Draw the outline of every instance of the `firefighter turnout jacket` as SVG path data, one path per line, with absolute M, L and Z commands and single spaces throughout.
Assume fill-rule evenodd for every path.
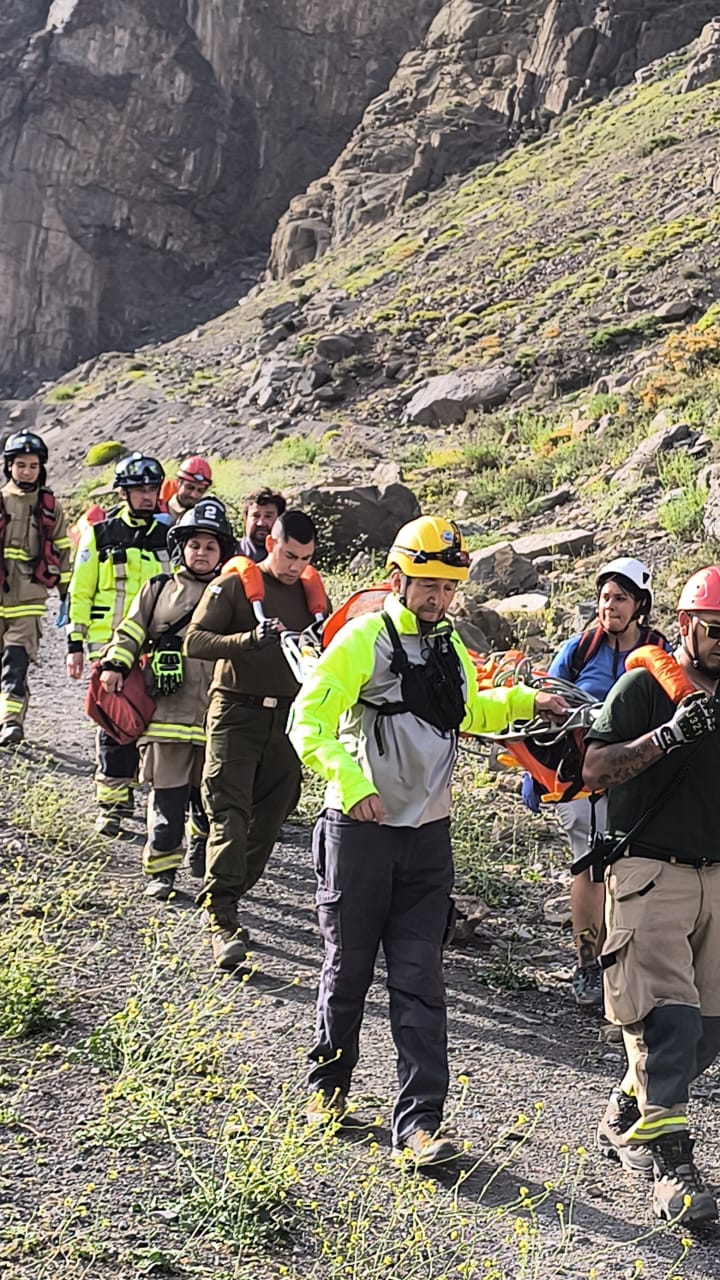
M 90 660 L 98 658 L 145 582 L 169 568 L 169 559 L 166 545 L 167 525 L 155 519 L 148 522 L 135 516 L 126 503 L 109 513 L 107 518 L 86 528 L 79 544 L 71 580 L 68 636 L 70 653 L 80 651 L 86 643 Z
M 189 623 L 189 617 L 203 596 L 207 583 L 197 578 L 181 567 L 171 578 L 162 575 L 146 582 L 134 600 L 126 616 L 117 628 L 104 661 L 114 668 L 129 670 L 144 652 L 151 651 L 165 632 L 185 616 L 186 620 L 181 628 L 173 633 L 180 642 Z M 157 697 L 155 714 L 139 742 L 179 742 L 203 745 L 205 741 L 204 722 L 214 661 L 182 656 L 183 684 L 177 692 Z
M 0 619 L 7 621 L 19 618 L 44 616 L 48 593 L 54 581 L 62 597 L 66 594 L 70 578 L 71 543 L 67 532 L 65 516 L 60 502 L 48 489 L 25 492 L 11 480 L 0 491 L 0 576 L 3 580 L 0 595 Z

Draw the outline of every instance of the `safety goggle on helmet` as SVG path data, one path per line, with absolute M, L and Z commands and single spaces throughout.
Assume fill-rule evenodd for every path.
M 421 516 L 405 525 L 399 530 L 389 551 L 386 568 L 398 567 L 407 577 L 430 577 L 443 578 L 454 581 L 465 581 L 468 577 L 470 558 L 460 530 L 455 522 L 436 516 Z
M 164 479 L 164 469 L 157 459 L 143 455 L 138 452 L 131 455 L 119 462 L 116 468 L 113 488 L 137 488 L 147 486 L 160 486 Z

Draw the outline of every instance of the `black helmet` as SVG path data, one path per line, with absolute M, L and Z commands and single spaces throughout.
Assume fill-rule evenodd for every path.
M 10 478 L 12 462 L 20 455 L 36 455 L 39 459 L 40 465 L 39 483 L 41 487 L 45 482 L 46 477 L 45 466 L 48 460 L 48 449 L 43 439 L 38 435 L 30 431 L 25 430 L 8 436 L 3 445 L 3 462 L 5 478 Z
M 157 459 L 136 452 L 121 460 L 117 465 L 113 484 L 114 488 L 126 489 L 147 486 L 161 486 L 165 475 L 163 468 Z
M 221 556 L 216 572 L 220 572 L 221 564 L 235 552 L 235 537 L 227 517 L 224 505 L 216 498 L 201 499 L 191 510 L 185 513 L 170 529 L 167 536 L 167 545 L 172 565 L 178 566 L 183 563 L 183 550 L 189 539 L 198 533 L 205 533 L 215 537 L 220 546 Z

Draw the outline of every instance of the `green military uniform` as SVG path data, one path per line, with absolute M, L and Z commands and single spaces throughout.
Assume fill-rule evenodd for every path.
M 238 899 L 250 890 L 262 874 L 282 824 L 299 800 L 301 773 L 299 761 L 286 735 L 287 714 L 300 687 L 277 644 L 254 648 L 254 632 L 257 621 L 239 575 L 231 571 L 207 588 L 186 635 L 185 650 L 189 656 L 216 660 L 207 721 L 207 750 L 203 778 L 203 802 L 210 821 L 206 877 L 199 901 L 210 908 L 218 920 L 234 914 Z M 290 631 L 303 631 L 313 622 L 301 583 L 286 586 L 260 565 L 264 583 L 263 609 L 267 617 L 278 617 Z

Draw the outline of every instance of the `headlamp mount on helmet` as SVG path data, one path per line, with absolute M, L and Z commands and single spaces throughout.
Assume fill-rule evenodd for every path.
M 157 459 L 136 452 L 121 460 L 117 465 L 113 484 L 113 488 L 127 489 L 145 487 L 160 487 L 164 479 L 164 469 Z

